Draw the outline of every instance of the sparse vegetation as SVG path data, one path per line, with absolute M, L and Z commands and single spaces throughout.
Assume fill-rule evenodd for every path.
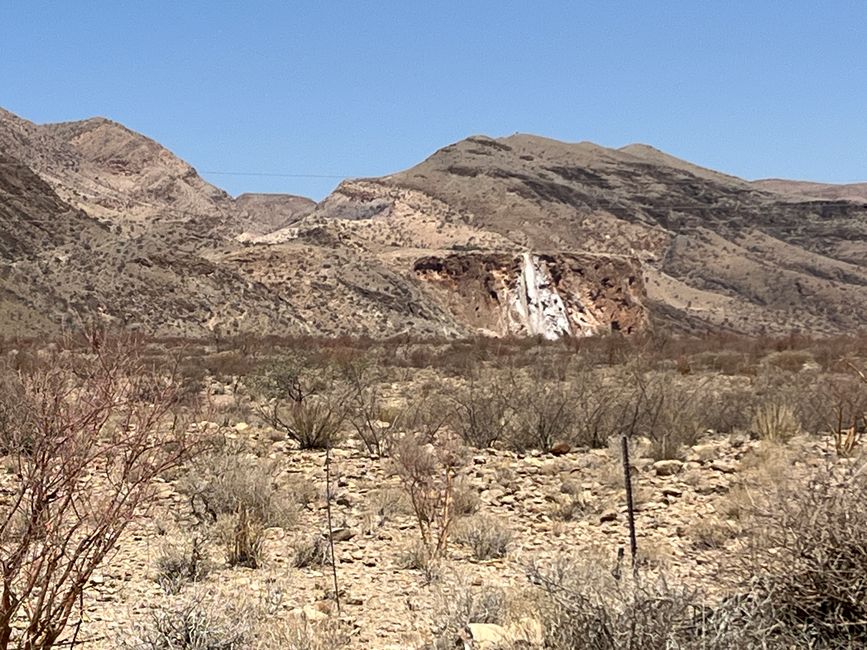
M 466 519 L 460 522 L 456 535 L 458 541 L 467 545 L 472 550 L 473 556 L 476 560 L 487 560 L 505 557 L 513 536 L 512 532 L 502 521 L 489 516 L 481 515 Z
M 349 342 L 301 351 L 243 344 L 254 359 L 247 369 L 225 339 L 218 350 L 141 345 L 133 369 L 142 380 L 128 383 L 125 371 L 113 376 L 123 398 L 87 424 L 94 440 L 112 443 L 139 432 L 127 412 L 164 406 L 148 430 L 149 459 L 165 458 L 159 472 L 144 464 L 140 510 L 123 512 L 156 553 L 149 561 L 146 579 L 166 592 L 123 643 L 136 648 L 337 647 L 351 638 L 335 616 L 336 594 L 343 600 L 342 616 L 381 598 L 396 612 L 403 606 L 395 594 L 369 593 L 366 575 L 401 566 L 422 604 L 448 590 L 453 600 L 434 609 L 425 641 L 444 648 L 467 638 L 469 624 L 485 624 L 508 636 L 525 623 L 544 644 L 520 636 L 517 647 L 620 648 L 860 647 L 865 641 L 860 555 L 861 504 L 867 495 L 858 473 L 867 385 L 857 371 L 867 359 L 848 356 L 858 347 L 813 344 L 802 354 L 781 354 L 776 345 L 734 342 L 732 350 L 672 339 L 652 348 L 620 339 L 582 342 L 579 350 L 562 344 L 507 342 L 492 344 L 393 342 L 389 347 Z M 23 509 L 32 492 L 11 492 L 21 467 L 34 469 L 43 460 L 48 419 L 37 407 L 61 395 L 58 421 L 68 422 L 100 401 L 98 356 L 117 351 L 77 346 L 36 353 L 26 348 L 5 358 L 0 380 L 1 507 L 9 508 L 9 495 L 23 494 L 17 515 L 9 516 L 0 542 L 5 552 L 27 528 Z M 210 595 L 230 584 L 272 593 L 289 570 L 299 583 L 298 609 L 308 608 L 289 625 L 249 626 L 235 619 L 255 610 L 264 622 L 287 618 L 283 607 L 216 606 Z M 623 477 L 618 440 L 629 437 L 639 530 L 638 583 L 632 579 L 623 528 Z M 98 470 L 78 467 L 78 496 L 110 493 L 123 459 L 100 445 Z M 333 562 L 325 527 L 325 478 L 319 445 L 332 449 L 330 494 L 340 586 L 337 594 L 324 577 Z M 67 631 L 55 637 L 63 642 L 75 634 L 79 604 L 108 607 L 104 582 L 80 576 Z M 196 414 L 194 395 L 171 372 L 178 367 L 205 395 L 233 408 L 231 418 Z M 333 403 L 340 419 L 320 445 L 315 426 L 302 427 L 302 409 Z M 583 561 L 534 562 L 572 544 Z M 691 568 L 695 558 L 714 567 L 714 582 Z M 239 418 L 257 412 L 264 423 L 250 426 Z M 23 630 L 24 609 L 18 608 L 12 630 Z M 587 540 L 606 545 L 587 559 Z M 292 431 L 268 418 L 275 407 Z M 205 373 L 192 372 L 203 355 L 209 358 Z M 536 565 L 522 582 L 519 570 L 528 561 Z M 472 582 L 459 588 L 449 580 L 455 575 Z M 177 646 L 186 633 L 200 636 Z

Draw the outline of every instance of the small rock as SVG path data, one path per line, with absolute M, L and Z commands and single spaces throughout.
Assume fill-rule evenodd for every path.
M 549 451 L 552 455 L 557 456 L 561 456 L 567 454 L 571 451 L 571 445 L 564 441 L 560 441 L 553 444 Z
M 614 521 L 618 519 L 618 514 L 616 510 L 612 509 L 608 509 L 601 514 L 599 518 L 600 523 L 604 523 Z
M 508 641 L 508 636 L 505 629 L 500 625 L 488 623 L 470 623 L 468 626 L 470 640 L 472 641 L 472 648 L 480 650 L 492 649 L 500 646 Z
M 716 460 L 711 463 L 711 468 L 717 471 L 724 473 L 734 473 L 737 468 L 734 463 L 722 460 Z
M 662 488 L 662 495 L 676 498 L 682 496 L 682 490 L 678 488 L 671 486 L 666 486 Z
M 290 611 L 289 615 L 306 621 L 315 622 L 322 621 L 328 619 L 328 615 L 320 611 L 312 606 L 308 605 L 301 608 L 296 608 Z
M 695 445 L 690 449 L 689 460 L 700 462 L 707 462 L 711 460 L 720 453 L 717 445 L 704 443 L 706 444 Z
M 355 532 L 349 528 L 336 528 L 333 532 L 333 540 L 336 542 L 340 542 L 347 541 L 351 539 L 355 536 Z
M 673 459 L 667 460 L 659 460 L 653 464 L 653 469 L 658 476 L 670 476 L 681 471 L 683 465 L 681 461 Z
M 234 427 L 232 427 L 236 430 L 234 431 L 241 432 L 245 431 L 250 428 L 249 424 L 245 422 L 239 422 L 234 425 Z

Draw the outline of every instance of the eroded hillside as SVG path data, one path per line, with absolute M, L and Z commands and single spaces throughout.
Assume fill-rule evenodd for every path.
M 524 134 L 498 139 L 475 136 L 443 148 L 413 169 L 380 178 L 343 181 L 321 204 L 293 195 L 243 195 L 235 199 L 202 179 L 194 168 L 154 141 L 105 118 L 41 126 L 0 111 L 0 185 L 3 189 L 2 291 L 7 308 L 2 327 L 7 335 L 47 332 L 96 319 L 161 335 L 199 336 L 236 333 L 392 336 L 538 335 L 548 338 L 656 328 L 695 331 L 840 333 L 861 328 L 867 312 L 867 203 L 828 198 L 828 187 L 816 198 L 768 190 L 787 188 L 748 182 L 682 161 L 642 144 L 612 150 L 589 143 L 568 144 Z

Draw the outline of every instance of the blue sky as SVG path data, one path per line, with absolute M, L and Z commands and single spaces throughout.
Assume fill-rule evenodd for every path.
M 213 175 L 208 171 L 349 176 L 380 175 L 411 166 L 444 145 L 472 134 L 506 135 L 524 131 L 570 141 L 590 140 L 611 147 L 642 141 L 694 162 L 749 178 L 775 176 L 837 182 L 867 180 L 867 1 L 651 1 L 534 2 L 290 1 L 261 2 L 0 0 L 0 106 L 40 123 L 105 115 L 160 141 L 196 167 L 208 179 L 235 194 L 245 191 L 291 192 L 321 198 L 340 180 L 336 178 Z

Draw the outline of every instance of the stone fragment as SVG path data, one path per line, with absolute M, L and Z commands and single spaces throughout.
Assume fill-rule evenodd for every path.
M 508 640 L 508 636 L 504 627 L 498 624 L 486 623 L 470 623 L 468 626 L 469 636 L 474 650 L 491 650 L 500 645 L 505 644 Z
M 549 451 L 552 455 L 557 456 L 561 456 L 567 454 L 571 451 L 571 445 L 564 441 L 560 441 L 553 444 Z
M 657 476 L 669 476 L 678 473 L 682 470 L 683 465 L 681 461 L 674 459 L 669 459 L 667 460 L 659 460 L 653 464 L 653 468 Z

